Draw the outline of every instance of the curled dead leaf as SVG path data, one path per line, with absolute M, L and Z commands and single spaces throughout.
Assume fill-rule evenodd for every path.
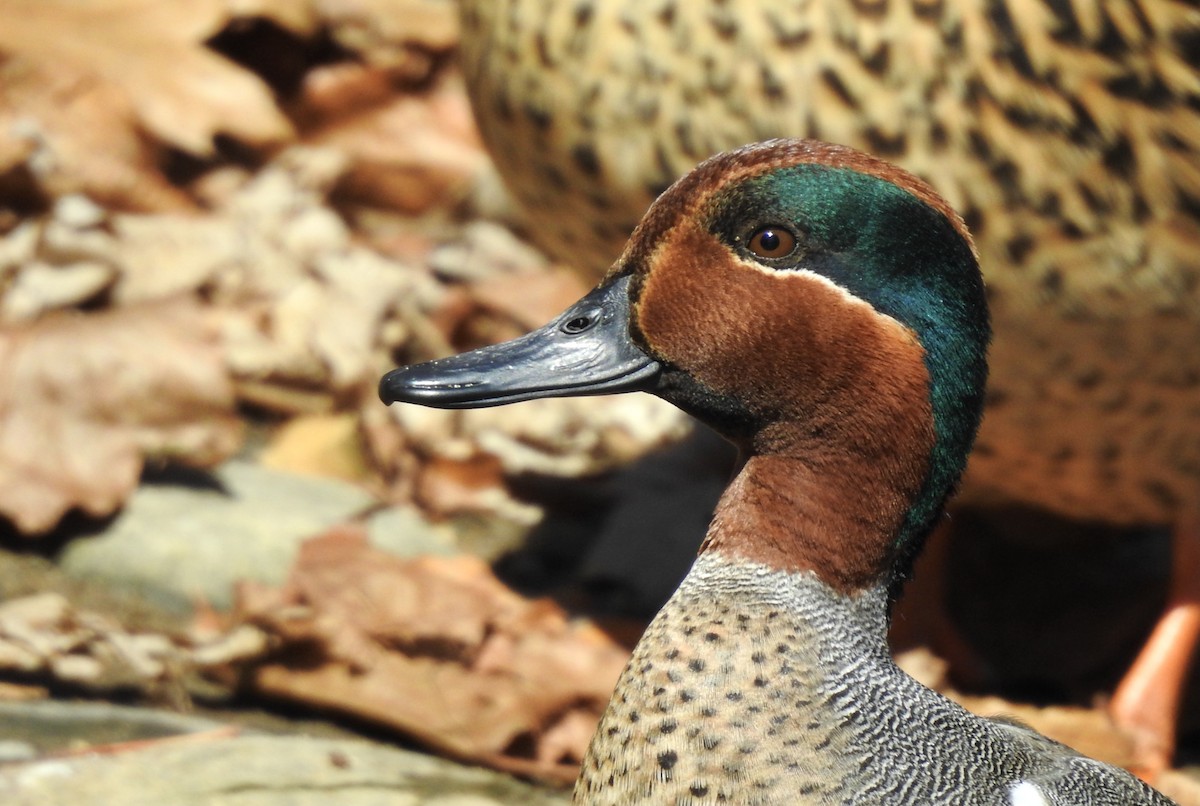
M 61 66 L 56 69 L 9 59 L 0 64 L 0 158 L 7 164 L 0 180 L 0 192 L 7 198 L 55 197 L 82 192 L 107 205 L 130 210 L 179 210 L 194 206 L 186 194 L 171 185 L 157 169 L 155 149 L 137 129 L 134 109 L 127 95 L 114 85 L 90 82 L 80 72 Z
M 98 517 L 114 511 L 135 488 L 146 456 L 168 457 L 198 464 L 212 464 L 232 454 L 241 443 L 241 422 L 235 417 L 233 392 L 208 314 L 193 303 L 164 302 L 93 314 L 53 314 L 29 325 L 0 328 L 0 512 L 26 534 L 48 531 L 73 506 Z
M 312 100 L 313 126 L 304 139 L 314 144 L 336 149 L 348 155 L 350 167 L 338 190 L 347 199 L 413 214 L 451 206 L 469 196 L 474 180 L 488 169 L 489 162 L 474 124 L 461 80 L 457 75 L 443 76 L 428 90 L 420 94 L 389 92 L 369 67 L 356 68 L 340 65 L 314 69 L 306 79 L 303 94 Z M 331 104 L 329 85 L 355 87 L 336 105 Z
M 226 134 L 256 146 L 283 142 L 291 136 L 291 125 L 277 107 L 270 90 L 261 79 L 207 48 L 204 43 L 229 19 L 225 0 L 205 0 L 183 4 L 146 0 L 106 0 L 102 2 L 69 2 L 65 0 L 1 0 L 0 8 L 6 23 L 0 27 L 0 50 L 11 58 L 46 69 L 72 71 L 83 85 L 108 84 L 119 87 L 130 101 L 139 125 L 160 139 L 196 154 L 212 154 L 216 134 Z
M 239 603 L 241 617 L 274 635 L 284 645 L 252 674 L 252 685 L 260 692 L 346 712 L 392 727 L 450 755 L 554 780 L 570 779 L 628 654 L 594 626 L 571 619 L 555 603 L 525 600 L 494 577 L 486 563 L 469 556 L 399 559 L 371 547 L 361 530 L 344 527 L 309 541 L 302 549 L 289 580 L 277 600 L 258 594 Z

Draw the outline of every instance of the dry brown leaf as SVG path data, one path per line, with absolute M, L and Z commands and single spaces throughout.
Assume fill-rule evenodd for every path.
M 454 0 L 314 0 L 324 20 L 330 25 L 334 37 L 343 47 L 361 53 L 369 63 L 392 65 L 395 61 L 394 52 L 409 44 L 426 50 L 443 52 L 455 47 L 459 37 L 458 13 Z
M 1200 775 L 1193 769 L 1189 771 L 1183 771 L 1169 770 L 1161 774 L 1154 784 L 1161 792 L 1174 800 L 1178 806 L 1200 806 Z
M 252 684 L 261 692 L 347 712 L 394 727 L 450 755 L 555 779 L 570 778 L 628 654 L 595 627 L 573 621 L 553 602 L 525 600 L 498 581 L 485 563 L 474 557 L 399 559 L 370 547 L 362 531 L 345 527 L 309 541 L 302 549 L 288 584 L 274 596 L 249 588 L 238 606 L 243 617 L 276 634 L 284 645 L 274 658 L 254 671 Z
M 187 3 L 153 0 L 0 0 L 0 13 L 6 21 L 0 28 L 0 50 L 13 60 L 55 71 L 69 71 L 86 84 L 104 83 L 119 87 L 127 96 L 141 125 L 156 137 L 195 154 L 212 154 L 214 136 L 222 133 L 256 146 L 277 143 L 290 137 L 292 127 L 276 106 L 271 91 L 261 79 L 204 46 L 204 41 L 220 30 L 230 16 L 226 0 L 197 0 Z
M 173 457 L 206 465 L 230 456 L 240 444 L 241 423 L 235 416 L 232 388 L 210 323 L 200 307 L 180 301 L 128 307 L 99 314 L 55 314 L 27 326 L 0 329 L 0 512 L 25 533 L 42 532 L 54 526 L 64 513 L 75 506 L 95 516 L 114 512 L 135 487 L 146 455 Z
M 424 509 L 438 515 L 446 515 L 458 512 L 489 511 L 495 508 L 498 496 L 506 497 L 503 468 L 495 457 L 484 454 L 475 454 L 460 460 L 437 456 L 430 457 L 424 464 L 415 485 L 416 502 Z
M 82 191 L 103 204 L 130 210 L 182 210 L 193 206 L 189 198 L 161 175 L 155 164 L 156 149 L 136 129 L 134 108 L 126 92 L 110 84 L 93 81 L 81 72 L 67 67 L 51 68 L 11 59 L 0 62 L 0 159 L 6 168 L 0 190 L 8 198 L 39 193 L 54 198 Z
M 181 654 L 169 638 L 154 633 L 129 633 L 108 617 L 75 609 L 58 593 L 41 593 L 7 601 L 0 605 L 0 671 L 48 674 L 58 680 L 99 690 L 129 687 L 148 688 L 163 680 Z
M 0 238 L 0 323 L 29 322 L 48 312 L 102 300 L 121 307 L 179 297 L 199 296 L 225 312 L 221 319 L 226 363 L 248 397 L 259 404 L 286 411 L 332 405 L 332 394 L 375 384 L 391 352 L 428 330 L 422 311 L 435 305 L 442 289 L 419 265 L 401 264 L 355 242 L 347 223 L 329 207 L 326 196 L 342 169 L 343 159 L 331 150 L 299 147 L 284 151 L 207 213 L 111 214 L 78 194 L 59 199 L 46 215 L 24 221 Z
M 223 0 L 222 6 L 226 9 L 228 17 L 235 19 L 266 19 L 299 36 L 306 36 L 315 33 L 320 23 L 317 11 L 310 2 L 293 0 Z
M 590 290 L 576 272 L 561 267 L 552 270 L 528 271 L 496 274 L 473 285 L 471 294 L 480 305 L 509 317 L 526 332 L 541 326 L 572 304 Z
M 386 92 L 378 77 L 371 79 L 372 68 L 337 65 L 326 68 L 316 68 L 306 78 L 303 94 L 312 98 L 312 107 L 328 116 L 304 136 L 307 143 L 335 148 L 350 156 L 350 169 L 339 191 L 350 199 L 411 214 L 423 213 L 434 207 L 456 204 L 469 194 L 474 179 L 488 169 L 489 163 L 477 131 L 458 75 L 443 75 L 430 90 L 420 95 Z M 334 95 L 327 85 L 351 83 L 353 73 L 362 71 L 361 92 L 345 101 L 359 106 L 330 106 L 329 98 Z
M 0 156 L 6 164 L 18 158 L 28 180 L 44 195 L 55 197 L 78 191 L 117 209 L 144 211 L 192 208 L 192 200 L 164 177 L 157 166 L 161 142 L 205 157 L 214 153 L 214 136 L 223 134 L 257 147 L 273 145 L 291 138 L 292 130 L 264 81 L 203 45 L 231 18 L 233 4 L 220 0 L 178 3 L 161 0 L 0 0 Z M 284 26 L 300 24 L 296 11 L 271 10 L 265 0 L 250 11 L 277 17 Z M 17 173 L 10 173 L 2 189 L 6 194 L 28 193 Z
M 81 609 L 56 592 L 43 592 L 0 602 L 0 673 L 16 674 L 30 680 L 53 680 L 97 692 L 138 691 L 158 698 L 165 694 L 181 696 L 186 682 L 202 672 L 211 680 L 236 678 L 236 669 L 247 660 L 263 657 L 268 652 L 265 633 L 245 625 L 230 629 L 224 621 L 204 633 L 192 629 L 188 635 L 170 635 L 153 631 L 131 630 L 108 615 Z M 0 686 L 0 701 L 45 697 L 45 691 L 35 687 Z

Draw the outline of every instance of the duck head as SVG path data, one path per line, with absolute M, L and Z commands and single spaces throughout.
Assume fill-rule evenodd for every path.
M 484 407 L 541 397 L 647 391 L 674 403 L 737 444 L 746 463 L 719 508 L 704 548 L 788 568 L 811 568 L 835 588 L 854 589 L 894 580 L 932 525 L 963 469 L 981 415 L 989 331 L 983 285 L 971 239 L 958 215 L 924 182 L 885 162 L 844 147 L 796 139 L 768 141 L 710 158 L 672 186 L 653 204 L 601 285 L 549 324 L 517 340 L 389 372 L 380 383 L 380 398 L 446 408 Z

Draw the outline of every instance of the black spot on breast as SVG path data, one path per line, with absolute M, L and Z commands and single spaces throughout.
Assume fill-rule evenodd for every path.
M 1063 285 L 1063 276 L 1060 270 L 1055 268 L 1046 272 L 1041 279 L 1040 286 L 1049 298 L 1057 298 L 1061 296 Z
M 676 752 L 672 751 L 666 751 L 659 754 L 657 758 L 658 764 L 661 769 L 668 771 L 674 767 L 678 760 L 678 756 Z
M 1021 234 L 1011 238 L 1006 242 L 1005 247 L 1009 259 L 1015 264 L 1021 264 L 1032 249 L 1034 245 L 1033 238 L 1026 234 Z
M 525 116 L 537 129 L 544 131 L 548 130 L 552 123 L 552 116 L 548 111 L 535 106 L 531 104 L 526 104 L 521 108 Z
M 853 0 L 851 4 L 860 15 L 864 17 L 878 19 L 886 15 L 887 8 L 888 4 L 887 0 Z
M 723 16 L 719 18 L 710 17 L 709 21 L 712 28 L 719 38 L 727 41 L 735 38 L 738 31 L 737 23 L 732 19 Z
M 802 46 L 811 39 L 811 29 L 804 25 L 789 25 L 774 14 L 771 6 L 767 5 L 764 9 L 767 15 L 769 26 L 774 35 L 775 43 L 782 49 L 794 49 Z
M 566 190 L 569 184 L 560 170 L 556 166 L 544 165 L 541 172 L 543 178 L 547 183 L 560 190 Z
M 586 28 L 592 21 L 594 14 L 594 8 L 591 4 L 581 3 L 575 8 L 575 17 L 574 21 L 576 29 Z
M 785 97 L 784 86 L 782 81 L 778 75 L 768 66 L 764 64 L 760 66 L 760 73 L 761 89 L 763 97 L 770 101 L 780 101 Z
M 545 68 L 550 69 L 554 68 L 556 64 L 555 60 L 551 57 L 549 46 L 545 31 L 539 31 L 535 37 L 535 48 L 540 64 Z
M 847 106 L 852 108 L 856 106 L 856 102 L 846 85 L 837 74 L 831 69 L 827 68 L 821 72 L 821 79 L 832 92 Z
M 1002 49 L 1003 54 L 1018 71 L 1026 77 L 1033 78 L 1037 76 L 1031 61 L 1022 44 L 1022 40 L 1009 14 L 1009 10 L 1006 5 L 1001 3 L 989 5 L 989 16 L 997 33 L 995 41 L 1004 45 Z
M 1143 488 L 1149 496 L 1159 503 L 1163 507 L 1167 509 L 1174 509 L 1178 507 L 1179 503 L 1179 499 L 1169 487 L 1161 482 L 1157 481 L 1151 481 L 1144 484 Z
M 601 171 L 599 158 L 594 148 L 591 144 L 583 143 L 577 143 L 571 150 L 571 157 L 583 173 L 591 177 L 595 177 L 599 175 Z
M 1091 368 L 1082 373 L 1075 378 L 1075 383 L 1078 388 L 1086 391 L 1095 389 L 1104 379 L 1104 373 L 1099 369 L 1095 368 Z
M 596 211 L 607 211 L 613 209 L 613 202 L 608 196 L 598 192 L 587 192 L 587 198 L 588 202 Z
M 873 74 L 877 76 L 882 76 L 887 73 L 890 63 L 890 49 L 887 43 L 879 45 L 873 54 L 863 60 L 864 67 Z
M 974 233 L 977 240 L 979 239 L 985 228 L 986 222 L 983 212 L 979 207 L 968 204 L 959 212 L 968 230 Z
M 1174 101 L 1175 97 L 1170 88 L 1156 76 L 1140 76 L 1132 72 L 1106 81 L 1106 86 L 1114 95 L 1127 100 L 1137 102 L 1149 107 L 1162 107 Z

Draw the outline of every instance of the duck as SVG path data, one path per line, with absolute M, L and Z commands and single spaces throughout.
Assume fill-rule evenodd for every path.
M 1168 603 L 1108 703 L 1111 716 L 1130 739 L 1140 773 L 1151 779 L 1171 763 L 1181 698 L 1200 635 L 1200 339 L 1200 5 L 1174 0 L 1035 2 L 976 0 L 778 3 L 762 0 L 460 0 L 462 70 L 483 139 L 525 218 L 528 235 L 554 257 L 596 278 L 606 270 L 649 205 L 666 186 L 709 154 L 770 137 L 801 136 L 842 143 L 881 156 L 929 181 L 968 221 L 981 255 L 995 332 L 984 420 L 956 502 L 961 506 L 1039 510 L 1087 524 L 1171 529 L 1173 558 Z
M 573 797 L 576 803 L 775 804 L 1170 804 L 1170 800 L 1127 771 L 1094 761 L 1015 722 L 978 717 L 908 676 L 894 662 L 887 646 L 888 615 L 914 558 L 964 471 L 984 406 L 990 328 L 986 295 L 973 241 L 961 217 L 926 182 L 887 162 L 846 147 L 805 139 L 775 139 L 717 154 L 678 180 L 653 203 L 596 289 L 544 326 L 515 340 L 390 371 L 380 381 L 381 400 L 453 409 L 493 406 L 544 397 L 649 392 L 690 413 L 738 447 L 738 470 L 721 497 L 691 570 L 637 643 L 585 755 Z

